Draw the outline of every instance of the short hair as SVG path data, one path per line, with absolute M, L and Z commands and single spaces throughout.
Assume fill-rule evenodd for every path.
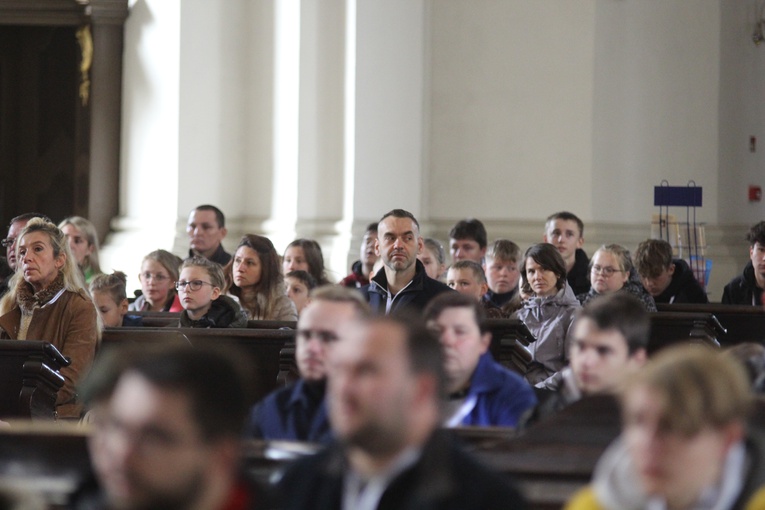
M 378 222 L 371 222 L 366 226 L 365 233 L 368 233 L 373 232 L 377 233 L 378 229 Z
M 488 248 L 486 254 L 486 258 L 496 259 L 518 263 L 522 255 L 520 247 L 513 241 L 506 239 L 496 239 Z
M 529 258 L 533 259 L 539 266 L 546 270 L 552 271 L 556 276 L 556 288 L 559 290 L 565 287 L 566 283 L 566 266 L 559 252 L 552 244 L 546 243 L 538 243 L 528 248 L 524 255 L 520 270 L 523 282 L 523 292 L 529 294 L 533 294 L 530 284 L 527 279 L 526 272 L 526 263 Z
M 750 246 L 754 246 L 756 242 L 761 245 L 765 246 L 765 221 L 761 221 L 750 228 L 746 236 L 746 240 L 749 242 Z
M 215 213 L 216 220 L 219 228 L 225 228 L 225 217 L 223 212 L 217 207 L 213 205 L 207 204 L 198 206 L 193 210 L 198 211 L 211 211 Z
M 590 261 L 589 266 L 590 270 L 591 270 L 595 256 L 599 252 L 606 252 L 611 254 L 615 257 L 620 270 L 629 274 L 633 268 L 633 266 L 629 250 L 622 246 L 617 244 L 610 244 L 608 245 L 602 245 L 598 248 Z
M 383 324 L 391 324 L 402 329 L 404 333 L 405 349 L 411 373 L 419 375 L 424 374 L 432 375 L 435 379 L 437 384 L 436 404 L 441 408 L 446 396 L 447 375 L 446 375 L 443 349 L 437 336 L 427 328 L 422 318 L 407 311 L 400 311 L 386 316 L 375 316 L 369 319 L 366 325 Z
M 439 264 L 445 264 L 446 259 L 446 255 L 445 250 L 442 244 L 437 240 L 433 238 L 423 238 L 424 245 L 426 249 L 433 253 L 437 260 Z
M 579 229 L 579 236 L 582 237 L 584 232 L 584 224 L 580 218 L 574 214 L 570 212 L 566 211 L 559 211 L 549 216 L 546 220 L 545 225 L 545 229 L 550 222 L 557 220 L 572 221 L 576 222 Z
M 48 222 L 53 223 L 51 219 L 47 216 L 41 213 L 33 212 L 24 213 L 17 216 L 12 219 L 11 220 L 8 225 L 8 230 L 15 223 L 25 221 L 27 222 L 33 218 L 40 218 Z
M 432 320 L 437 320 L 440 315 L 447 309 L 452 308 L 467 308 L 473 311 L 475 321 L 482 335 L 490 331 L 486 322 L 486 313 L 483 305 L 471 297 L 467 295 L 456 292 L 444 292 L 439 294 L 430 301 L 423 312 L 423 316 L 426 323 Z
M 606 295 L 589 301 L 578 312 L 576 316 L 576 322 L 585 319 L 590 319 L 598 329 L 604 331 L 615 330 L 625 339 L 630 356 L 641 349 L 647 349 L 650 336 L 651 327 L 649 315 L 641 301 L 631 294 L 619 292 Z
M 451 265 L 450 269 L 470 269 L 472 272 L 476 281 L 480 284 L 487 284 L 485 273 L 481 265 L 471 260 L 461 260 L 456 262 Z
M 285 279 L 288 278 L 294 278 L 298 280 L 305 285 L 308 291 L 310 291 L 317 287 L 317 283 L 315 279 L 311 274 L 306 271 L 302 270 L 294 270 L 289 272 L 285 275 Z
M 90 285 L 90 291 L 92 295 L 95 291 L 108 293 L 109 295 L 117 305 L 121 304 L 127 298 L 126 289 L 127 276 L 122 272 L 116 271 L 111 274 L 100 274 L 94 277 Z
M 473 218 L 467 218 L 456 223 L 449 233 L 450 239 L 471 239 L 477 242 L 482 249 L 487 246 L 487 232 L 484 225 L 480 220 Z
M 163 266 L 168 272 L 172 281 L 178 281 L 179 277 L 179 269 L 183 261 L 181 258 L 163 249 L 158 249 L 147 254 L 143 259 L 142 263 L 148 260 L 156 262 Z
M 209 441 L 224 438 L 237 438 L 241 436 L 252 398 L 248 377 L 241 357 L 220 348 L 202 347 L 193 348 L 187 345 L 143 347 L 143 352 L 115 350 L 120 356 L 111 356 L 112 370 L 94 369 L 96 381 L 89 376 L 81 391 L 88 402 L 108 398 L 124 376 L 133 373 L 142 377 L 154 386 L 169 391 L 177 392 L 187 396 L 190 402 L 190 413 L 204 440 Z
M 646 387 L 659 393 L 663 406 L 661 424 L 664 430 L 690 438 L 709 426 L 718 430 L 733 422 L 744 422 L 750 409 L 751 399 L 748 380 L 743 368 L 732 359 L 706 347 L 685 345 L 669 347 L 656 354 L 643 368 L 628 379 L 622 396 L 622 402 L 636 388 Z
M 403 209 L 393 209 L 382 216 L 378 223 L 378 229 L 380 223 L 386 219 L 387 217 L 402 218 L 410 219 L 416 227 L 418 232 L 420 231 L 420 224 L 412 213 Z
M 66 225 L 71 225 L 81 232 L 86 239 L 88 245 L 93 247 L 92 252 L 87 255 L 83 264 L 82 268 L 88 268 L 95 273 L 101 273 L 99 258 L 99 247 L 98 234 L 94 224 L 87 219 L 79 216 L 73 216 L 64 219 L 59 223 L 58 227 L 63 230 Z
M 301 247 L 308 266 L 308 271 L 316 280 L 319 285 L 326 285 L 331 283 L 327 276 L 321 247 L 318 242 L 312 239 L 301 238 L 293 241 L 286 246 L 285 252 L 292 247 Z
M 660 275 L 671 266 L 673 259 L 673 250 L 671 245 L 666 241 L 659 239 L 649 239 L 640 243 L 635 252 L 633 263 L 639 275 L 641 276 L 654 278 Z
M 179 269 L 179 274 L 184 268 L 197 267 L 205 269 L 210 278 L 212 286 L 219 288 L 222 292 L 225 287 L 225 280 L 222 267 L 218 264 L 204 257 L 196 256 L 185 259 Z
M 348 288 L 341 286 L 324 286 L 317 287 L 310 292 L 311 302 L 319 302 L 317 301 L 336 303 L 346 303 L 352 305 L 356 313 L 357 318 L 365 318 L 371 316 L 371 309 L 368 303 L 356 289 Z

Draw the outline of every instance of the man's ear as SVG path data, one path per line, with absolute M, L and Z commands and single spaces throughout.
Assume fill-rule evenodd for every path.
M 424 241 L 422 237 L 418 237 L 417 247 L 417 251 L 415 255 L 415 256 L 418 255 L 424 251 Z
M 490 332 L 485 332 L 487 333 L 482 334 L 480 340 L 482 349 L 481 352 L 482 354 L 488 351 L 489 347 L 490 347 L 491 341 L 492 336 Z
M 631 354 L 628 361 L 636 368 L 640 368 L 646 363 L 647 359 L 647 354 L 646 349 L 640 348 Z
M 376 257 L 380 257 L 381 256 L 380 247 L 379 238 L 375 240 L 374 248 Z
M 212 295 L 211 296 L 211 300 L 216 300 L 221 294 L 221 289 L 218 287 L 213 287 Z
M 668 273 L 671 277 L 674 274 L 675 270 L 676 267 L 674 263 L 671 263 L 668 269 Z
M 224 227 L 220 229 L 222 234 L 222 235 L 221 239 L 225 238 L 227 234 L 227 228 Z
M 576 246 L 576 247 L 580 249 L 583 247 L 584 243 L 584 239 L 581 235 L 577 241 Z

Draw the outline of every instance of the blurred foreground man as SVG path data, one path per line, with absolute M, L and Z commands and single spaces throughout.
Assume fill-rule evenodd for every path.
M 526 508 L 523 499 L 504 479 L 489 471 L 459 449 L 443 431 L 436 431 L 441 420 L 441 400 L 445 384 L 442 352 L 438 341 L 421 325 L 390 317 L 353 324 L 337 343 L 330 357 L 328 397 L 331 423 L 338 441 L 318 454 L 301 460 L 288 471 L 280 483 L 286 509 L 335 509 L 352 510 L 393 509 L 452 509 L 456 510 Z
M 225 510 L 266 508 L 261 492 L 243 476 L 240 470 L 241 435 L 248 402 L 246 387 L 234 362 L 218 352 L 184 347 L 171 347 L 147 354 L 135 354 L 112 364 L 111 372 L 94 370 L 94 375 L 84 390 L 92 406 L 93 431 L 89 445 L 93 467 L 101 488 L 99 497 L 92 497 L 86 505 L 82 501 L 74 508 L 107 508 L 121 510 L 174 509 Z

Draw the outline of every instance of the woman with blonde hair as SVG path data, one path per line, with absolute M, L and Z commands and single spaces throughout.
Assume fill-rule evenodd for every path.
M 590 262 L 590 273 L 591 289 L 587 292 L 576 296 L 582 305 L 599 296 L 619 292 L 626 292 L 631 294 L 641 301 L 647 311 L 652 312 L 657 311 L 654 300 L 643 287 L 634 269 L 629 251 L 621 245 L 615 244 L 601 246 L 594 254 Z
M 9 291 L 0 301 L 0 339 L 44 340 L 54 345 L 63 355 L 71 360 L 71 364 L 60 371 L 65 380 L 64 385 L 58 392 L 56 407 L 58 416 L 62 418 L 79 418 L 82 409 L 75 388 L 92 363 L 100 333 L 97 312 L 84 286 L 83 278 L 70 251 L 65 234 L 53 224 L 38 217 L 30 220 L 20 234 L 16 245 L 17 269 L 9 284 Z
M 66 235 L 71 253 L 83 274 L 86 283 L 89 284 L 95 276 L 102 273 L 99 262 L 99 245 L 97 232 L 94 225 L 88 219 L 78 216 L 73 216 L 65 219 L 57 226 Z
M 250 319 L 286 321 L 297 321 L 297 312 L 294 304 L 285 294 L 284 280 L 279 267 L 279 257 L 269 238 L 249 233 L 242 238 L 231 261 L 224 268 L 228 293 L 238 298 L 243 309 L 247 312 Z

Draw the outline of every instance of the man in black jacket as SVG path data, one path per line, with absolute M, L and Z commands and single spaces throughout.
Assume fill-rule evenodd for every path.
M 352 508 L 357 510 L 382 509 L 408 510 L 421 509 L 438 510 L 511 509 L 526 508 L 523 499 L 507 480 L 482 466 L 459 448 L 445 432 L 437 431 L 442 419 L 441 408 L 445 385 L 443 353 L 438 340 L 419 322 L 408 322 L 400 318 L 381 317 L 346 328 L 332 353 L 328 395 L 330 421 L 338 441 L 318 454 L 298 461 L 284 476 L 280 484 L 283 506 L 287 510 L 309 509 L 314 510 Z
M 736 304 L 762 306 L 762 294 L 765 289 L 765 220 L 753 226 L 749 231 L 746 237 L 750 244 L 749 252 L 750 258 L 741 275 L 734 278 L 725 286 L 721 302 L 725 304 Z
M 378 238 L 376 242 L 376 253 L 382 258 L 383 266 L 373 278 L 370 284 L 360 289 L 368 301 L 373 313 L 386 314 L 405 308 L 421 311 L 433 297 L 442 292 L 452 292 L 450 288 L 444 284 L 428 277 L 422 264 L 416 257 L 423 249 L 423 239 L 420 235 L 419 224 L 414 216 L 410 212 L 400 209 L 394 209 L 384 215 L 378 224 Z
M 671 245 L 666 241 L 659 239 L 649 239 L 639 244 L 634 256 L 634 265 L 640 277 L 642 285 L 654 299 L 656 303 L 695 303 L 699 304 L 708 303 L 708 299 L 705 291 L 696 278 L 688 263 L 681 259 L 673 259 L 673 250 Z

